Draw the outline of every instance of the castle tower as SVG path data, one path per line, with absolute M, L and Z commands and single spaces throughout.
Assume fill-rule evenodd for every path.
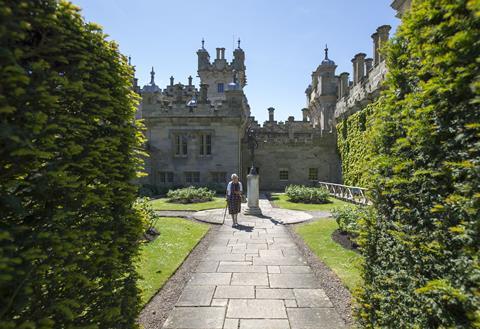
M 198 59 L 198 76 L 200 79 L 200 84 L 208 85 L 208 89 L 207 96 L 212 104 L 218 103 L 223 101 L 226 99 L 225 92 L 230 84 L 233 82 L 233 77 L 236 76 L 239 87 L 241 90 L 246 84 L 245 52 L 240 48 L 240 39 L 238 42 L 238 48 L 234 50 L 233 54 L 234 58 L 230 64 L 225 57 L 225 48 L 216 48 L 216 57 L 212 63 L 208 52 L 204 47 L 204 40 L 202 40 L 202 48 L 197 51 Z
M 333 124 L 334 114 L 337 97 L 338 79 L 335 75 L 336 66 L 334 61 L 328 58 L 328 48 L 326 45 L 325 52 L 325 58 L 312 74 L 312 84 L 306 89 L 309 116 L 313 125 L 327 131 L 333 131 Z

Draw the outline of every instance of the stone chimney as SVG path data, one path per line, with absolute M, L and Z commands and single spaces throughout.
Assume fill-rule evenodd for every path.
M 343 97 L 349 94 L 349 73 L 347 72 L 342 72 L 340 75 L 340 85 L 339 83 L 340 89 L 340 97 Z
M 225 48 L 220 48 L 220 59 L 225 59 Z
M 353 66 L 353 76 L 354 74 L 353 81 L 354 85 L 355 85 L 361 81 L 365 74 L 365 60 L 366 54 L 364 53 L 357 53 L 352 60 Z
M 307 108 L 303 108 L 302 111 L 303 122 L 308 122 L 308 110 Z
M 382 49 L 388 41 L 389 39 L 389 33 L 392 27 L 388 25 L 384 25 L 377 28 L 378 38 L 379 60 L 379 62 L 381 62 L 385 60 L 385 59 L 381 52 Z
M 188 79 L 188 86 L 192 86 L 192 80 L 193 80 L 192 76 L 189 76 Z
M 269 107 L 271 108 L 268 108 L 269 116 L 269 122 L 274 122 L 274 113 L 275 109 L 273 107 Z
M 221 48 L 216 48 L 216 59 L 220 59 L 221 57 Z
M 170 78 L 170 86 L 173 86 L 174 84 L 174 78 L 172 75 Z

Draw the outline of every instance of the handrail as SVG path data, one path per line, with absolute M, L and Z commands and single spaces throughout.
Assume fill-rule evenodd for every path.
M 327 189 L 332 196 L 349 201 L 354 203 L 366 205 L 371 204 L 366 195 L 368 189 L 360 187 L 350 186 L 340 184 L 325 182 L 318 182 L 319 186 Z

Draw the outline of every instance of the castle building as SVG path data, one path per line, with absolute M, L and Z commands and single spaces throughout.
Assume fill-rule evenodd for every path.
M 341 162 L 337 148 L 336 123 L 363 108 L 378 97 L 387 71 L 385 61 L 380 50 L 389 38 L 390 25 L 382 25 L 372 35 L 373 43 L 371 59 L 364 53 L 357 53 L 352 60 L 352 82 L 347 71 L 336 75 L 336 63 L 330 59 L 326 46 L 324 58 L 312 74 L 310 82 L 306 90 L 307 106 L 301 110 L 301 121 L 291 116 L 285 121 L 275 121 L 275 108 L 268 108 L 269 119 L 261 125 L 252 116 L 244 88 L 247 84 L 245 60 L 245 53 L 239 43 L 230 62 L 225 58 L 225 48 L 216 48 L 216 57 L 212 62 L 202 39 L 202 47 L 197 51 L 199 87 L 193 86 L 191 75 L 186 85 L 174 82 L 174 77 L 170 77 L 170 84 L 163 89 L 155 84 L 155 73 L 152 67 L 150 83 L 140 89 L 134 80 L 134 86 L 142 98 L 137 116 L 143 118 L 146 126 L 147 150 L 150 156 L 146 160 L 145 170 L 147 174 L 142 183 L 164 188 L 193 185 L 208 186 L 224 186 L 232 173 L 236 173 L 245 181 L 252 163 L 251 154 L 247 146 L 245 137 L 247 129 L 254 131 L 257 142 L 255 153 L 255 167 L 260 176 L 260 189 L 265 190 L 281 190 L 290 184 L 312 185 L 319 181 L 342 183 Z M 394 0 L 391 6 L 396 9 L 399 17 L 410 7 L 410 0 Z
M 279 190 L 290 184 L 310 184 L 319 180 L 340 182 L 339 159 L 335 145 L 335 134 L 330 127 L 328 131 L 322 126 L 310 120 L 307 111 L 303 109 L 302 120 L 296 121 L 293 116 L 284 122 L 274 121 L 274 108 L 269 108 L 269 120 L 260 126 L 251 115 L 248 101 L 244 93 L 246 82 L 245 54 L 239 42 L 230 63 L 225 57 L 225 48 L 216 48 L 216 58 L 212 61 L 202 39 L 202 47 L 197 51 L 198 63 L 199 89 L 192 84 L 192 77 L 188 77 L 188 84 L 175 83 L 174 77 L 170 77 L 170 84 L 163 89 L 155 84 L 155 73 L 152 67 L 150 83 L 139 90 L 142 98 L 138 115 L 142 117 L 146 126 L 147 150 L 150 156 L 146 160 L 145 170 L 148 176 L 143 179 L 143 183 L 162 188 L 193 185 L 209 186 L 226 183 L 232 173 L 237 173 L 244 181 L 251 165 L 251 157 L 245 142 L 245 133 L 248 128 L 255 130 L 259 147 L 255 150 L 255 165 L 260 173 L 260 188 L 266 190 Z M 318 106 L 324 106 L 321 100 Z

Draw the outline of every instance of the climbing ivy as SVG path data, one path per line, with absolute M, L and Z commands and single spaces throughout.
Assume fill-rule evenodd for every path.
M 374 174 L 371 186 L 376 215 L 363 221 L 360 237 L 365 261 L 363 276 L 365 283 L 358 297 L 359 307 L 358 313 L 360 324 L 367 328 L 480 328 L 480 109 L 480 0 L 414 0 L 410 11 L 404 17 L 396 35 L 390 43 L 386 52 L 389 71 L 383 95 L 374 106 L 371 146 L 373 154 L 371 165 Z
M 139 155 L 141 136 L 134 120 L 137 97 L 131 90 L 132 70 L 114 42 L 107 41 L 99 26 L 84 22 L 77 8 L 67 2 L 50 0 L 34 1 L 0 1 L 0 164 L 0 327 L 4 329 L 59 328 L 134 328 L 139 308 L 139 299 L 136 284 L 137 275 L 133 263 L 141 230 L 141 221 L 132 206 L 136 195 L 136 187 L 132 184 L 140 164 Z
M 369 140 L 372 134 L 370 121 L 372 120 L 372 113 L 375 107 L 371 104 L 360 111 L 353 114 L 338 123 L 337 126 L 338 135 L 337 140 L 338 149 L 341 157 L 343 181 L 345 185 L 365 187 L 370 186 L 371 179 L 370 164 L 372 152 L 371 144 Z

